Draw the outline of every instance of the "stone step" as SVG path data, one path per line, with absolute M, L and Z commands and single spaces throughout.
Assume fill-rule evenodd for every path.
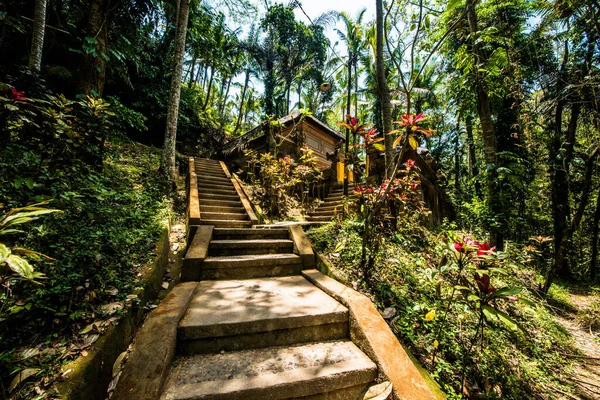
M 297 275 L 301 272 L 303 267 L 301 257 L 295 254 L 287 253 L 282 254 L 243 255 L 233 256 L 221 256 L 207 257 L 202 264 L 200 275 L 200 280 L 213 279 L 247 279 L 261 277 L 271 277 Z
M 216 212 L 218 213 L 212 212 L 205 212 L 200 214 L 202 219 L 217 220 L 228 220 L 241 221 L 245 221 L 249 219 L 247 213 L 243 212 L 244 213 L 226 213 Z
M 212 225 L 216 227 L 231 228 L 242 228 L 246 227 L 248 228 L 252 226 L 251 221 L 224 220 L 216 219 L 203 219 L 202 212 L 201 214 L 200 225 Z
M 203 206 L 214 206 L 235 207 L 243 207 L 243 206 L 240 200 L 231 200 L 227 201 L 211 199 L 206 198 L 200 200 L 200 205 Z
M 231 185 L 231 179 L 225 177 L 221 178 L 217 178 L 208 176 L 204 176 L 200 175 L 197 180 L 199 185 L 201 184 L 216 185 Z
M 215 188 L 207 188 L 202 186 L 198 186 L 198 190 L 199 194 L 203 193 L 210 194 L 221 194 L 229 196 L 238 196 L 237 192 L 234 187 L 229 188 L 225 187 Z
M 236 229 L 216 228 L 213 232 L 213 239 L 218 240 L 230 240 L 253 239 L 289 239 L 289 233 L 288 229 Z
M 229 181 L 228 183 L 217 183 L 199 182 L 197 185 L 199 190 L 204 189 L 204 190 L 219 189 L 224 189 L 228 190 L 235 191 L 233 184 Z
M 225 200 L 232 201 L 239 200 L 239 196 L 237 194 L 235 195 L 229 195 L 217 193 L 212 194 L 214 193 L 200 192 L 200 190 L 198 194 L 201 203 L 203 198 L 204 199 Z
M 341 205 L 325 206 L 321 205 L 315 210 L 318 211 L 331 211 L 342 212 L 343 207 Z
M 180 352 L 188 355 L 192 354 L 249 349 L 346 338 L 348 333 L 348 309 L 342 305 L 300 275 L 272 278 L 235 280 L 203 281 L 198 284 L 188 308 L 178 327 L 178 344 Z
M 308 216 L 306 217 L 307 221 L 325 222 L 330 221 L 334 218 L 331 216 Z
M 309 216 L 327 216 L 332 217 L 336 214 L 340 212 L 339 211 L 331 210 L 321 210 L 319 209 L 315 211 L 309 213 Z
M 319 208 L 321 207 L 338 206 L 344 205 L 342 204 L 344 203 L 340 200 L 338 201 L 326 201 L 320 204 L 319 207 Z
M 350 341 L 331 341 L 326 342 L 240 351 L 221 354 L 198 355 L 180 358 L 176 366 L 172 371 L 160 400 L 281 400 L 285 399 L 338 400 L 360 399 L 377 375 L 377 366 Z
M 282 239 L 251 239 L 249 240 L 211 240 L 209 248 L 209 256 L 251 255 L 264 254 L 270 254 L 293 253 L 294 244 L 292 240 Z
M 208 176 L 212 176 L 222 178 L 227 178 L 224 172 L 225 171 L 220 170 L 204 169 L 198 169 L 197 167 L 195 171 L 197 176 L 201 176 L 203 175 Z
M 225 206 L 215 205 L 201 205 L 200 207 L 201 213 L 245 213 L 245 211 L 244 207 Z

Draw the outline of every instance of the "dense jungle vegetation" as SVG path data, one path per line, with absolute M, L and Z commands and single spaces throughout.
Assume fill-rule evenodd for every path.
M 323 261 L 346 283 L 369 295 L 378 305 L 395 332 L 451 398 L 600 398 L 600 279 L 598 252 L 600 221 L 600 6 L 596 0 L 374 0 L 367 10 L 351 3 L 346 10 L 329 10 L 327 2 L 191 0 L 0 0 L 0 333 L 0 392 L 3 399 L 53 398 L 52 385 L 61 378 L 61 365 L 83 353 L 132 302 L 140 267 L 153 257 L 152 250 L 167 222 L 183 204 L 175 189 L 186 172 L 185 155 L 221 158 L 224 145 L 261 123 L 301 110 L 346 134 L 345 163 L 361 179 L 350 186 L 344 214 L 331 223 L 308 232 Z M 297 160 L 266 154 L 249 154 L 256 176 L 247 177 L 268 218 L 287 219 L 293 207 L 296 219 L 315 205 L 304 188 L 324 180 L 308 151 Z M 424 175 L 407 153 L 430 154 L 437 175 L 436 188 L 450 200 L 454 212 L 440 224 L 431 224 L 431 210 L 421 196 Z M 375 176 L 365 174 L 366 154 L 376 154 L 382 165 Z

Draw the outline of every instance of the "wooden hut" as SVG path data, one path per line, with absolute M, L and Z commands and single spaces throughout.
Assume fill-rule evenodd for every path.
M 295 159 L 299 158 L 299 149 L 305 146 L 313 150 L 319 167 L 323 172 L 327 182 L 332 183 L 343 181 L 343 164 L 338 157 L 341 147 L 345 140 L 345 135 L 331 128 L 312 115 L 306 115 L 297 110 L 292 113 L 276 121 L 265 121 L 243 135 L 226 144 L 223 152 L 226 162 L 243 168 L 246 164 L 246 159 L 244 155 L 244 150 L 253 150 L 259 153 L 274 153 L 281 157 L 287 155 Z

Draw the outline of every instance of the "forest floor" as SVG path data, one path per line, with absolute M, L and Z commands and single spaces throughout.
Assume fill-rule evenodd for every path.
M 568 311 L 561 315 L 557 315 L 556 319 L 570 334 L 576 347 L 582 353 L 578 355 L 572 355 L 576 360 L 572 374 L 570 378 L 577 390 L 577 394 L 584 399 L 600 399 L 600 335 L 597 330 L 600 319 L 600 297 L 597 290 L 575 286 L 567 289 L 568 302 L 570 306 Z

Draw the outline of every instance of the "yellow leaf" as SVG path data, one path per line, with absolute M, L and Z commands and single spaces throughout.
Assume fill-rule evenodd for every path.
M 402 140 L 402 136 L 398 136 L 400 137 L 397 137 L 393 143 L 393 146 L 392 147 L 394 148 L 398 146 Z
M 434 340 L 433 344 L 435 348 L 436 346 L 436 349 L 439 345 L 439 344 L 438 340 Z
M 403 131 L 399 130 L 393 130 L 389 132 L 386 134 L 388 135 L 399 133 Z
M 409 143 L 412 149 L 415 150 L 419 147 L 419 142 L 413 135 L 409 136 Z
M 431 321 L 435 318 L 436 314 L 435 310 L 432 310 L 426 314 L 425 319 L 427 321 Z

